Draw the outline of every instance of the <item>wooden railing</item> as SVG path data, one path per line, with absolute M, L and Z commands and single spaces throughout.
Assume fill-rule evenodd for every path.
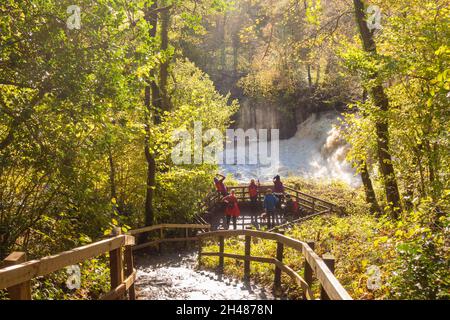
M 216 191 L 210 191 L 202 200 L 198 209 L 199 213 L 200 216 L 210 211 L 220 202 L 221 198 Z
M 135 243 L 134 237 L 127 235 L 120 235 L 118 231 L 116 236 L 81 247 L 55 255 L 43 258 L 38 260 L 26 261 L 26 254 L 21 252 L 14 252 L 5 259 L 4 264 L 6 267 L 0 270 L 0 289 L 7 289 L 12 300 L 31 300 L 31 280 L 36 277 L 44 276 L 67 267 L 104 254 L 109 252 L 110 268 L 110 275 L 111 291 L 100 298 L 104 300 L 111 300 L 122 299 L 126 297 L 131 300 L 135 300 L 135 290 L 134 285 L 136 272 L 133 265 L 132 247 Z
M 330 213 L 343 214 L 343 208 L 335 204 L 330 202 L 296 190 L 290 187 L 286 186 L 285 188 L 286 194 L 290 195 L 298 201 L 300 205 L 312 211 L 312 214 L 314 214 L 326 212 Z
M 282 230 L 284 230 L 302 222 L 313 219 L 313 218 L 326 214 L 327 214 L 330 212 L 327 210 L 321 212 L 309 215 L 305 217 L 299 218 L 276 226 L 266 231 L 271 232 L 276 232 Z
M 342 208 L 335 204 L 302 192 L 288 186 L 285 186 L 285 194 L 291 196 L 298 201 L 300 206 L 310 211 L 310 214 L 317 214 L 330 213 L 343 214 L 343 208 Z M 200 208 L 200 212 L 203 213 L 207 212 L 214 208 L 216 204 L 220 201 L 220 198 L 216 192 L 210 192 L 204 199 Z M 250 196 L 248 190 L 248 186 L 244 185 L 229 187 L 230 190 L 234 189 L 239 202 L 250 202 Z M 267 190 L 269 189 L 273 189 L 272 185 L 263 184 L 259 186 L 258 200 L 262 201 Z
M 161 224 L 159 225 L 151 226 L 133 230 L 129 231 L 128 234 L 137 237 L 141 235 L 150 233 L 151 232 L 157 232 L 157 239 L 152 240 L 148 242 L 141 243 L 132 247 L 133 251 L 138 250 L 152 246 L 158 246 L 160 251 L 162 243 L 184 242 L 186 243 L 199 240 L 198 236 L 193 232 L 198 231 L 207 231 L 211 229 L 211 226 L 207 224 Z M 184 230 L 184 237 L 166 238 L 165 233 L 164 231 L 170 229 L 180 229 Z
M 318 279 L 321 289 L 320 298 L 326 300 L 350 300 L 352 299 L 345 289 L 341 285 L 334 275 L 334 257 L 327 255 L 321 259 L 314 251 L 314 242 L 307 243 L 287 237 L 283 235 L 274 233 L 250 230 L 235 230 L 231 231 L 217 231 L 200 234 L 199 237 L 203 240 L 214 238 L 218 238 L 219 242 L 219 252 L 202 252 L 202 247 L 201 242 L 199 248 L 199 264 L 202 256 L 215 256 L 219 257 L 219 263 L 218 268 L 220 273 L 223 273 L 224 267 L 224 258 L 228 258 L 244 260 L 244 280 L 248 281 L 250 278 L 250 262 L 270 263 L 275 265 L 275 269 L 274 286 L 276 290 L 281 288 L 281 273 L 284 272 L 292 278 L 302 289 L 304 299 L 314 299 L 314 295 L 312 291 L 313 280 L 314 276 Z M 275 258 L 261 257 L 251 256 L 251 249 L 252 238 L 272 240 L 277 241 L 277 253 Z M 294 270 L 283 263 L 283 259 L 284 247 L 289 247 L 303 254 L 305 259 L 303 277 L 302 277 Z M 225 253 L 225 239 L 231 237 L 238 237 L 245 236 L 245 254 L 241 255 Z

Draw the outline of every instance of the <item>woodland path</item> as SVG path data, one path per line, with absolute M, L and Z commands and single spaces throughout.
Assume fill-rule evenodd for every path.
M 196 252 L 175 252 L 159 255 L 142 255 L 136 257 L 137 276 L 136 281 L 136 297 L 140 300 L 255 300 L 270 300 L 274 299 L 272 292 L 268 289 L 263 288 L 252 283 L 247 284 L 239 280 L 229 278 L 222 276 L 210 271 L 197 270 L 198 256 Z

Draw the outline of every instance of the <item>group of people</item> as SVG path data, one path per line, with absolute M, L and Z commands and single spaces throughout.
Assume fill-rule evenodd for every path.
M 278 174 L 273 180 L 273 189 L 267 189 L 262 203 L 264 211 L 261 216 L 262 219 L 266 220 L 269 229 L 275 227 L 276 221 L 277 213 L 298 217 L 299 213 L 299 205 L 296 199 L 292 199 L 290 195 L 285 195 L 285 189 L 280 177 Z M 214 183 L 217 191 L 223 202 L 225 208 L 226 224 L 226 228 L 228 229 L 232 220 L 234 229 L 237 230 L 237 219 L 240 215 L 240 209 L 234 188 L 229 192 L 224 182 L 226 177 L 218 173 L 214 178 Z M 252 179 L 248 187 L 248 191 L 252 208 L 256 213 L 260 208 L 259 200 L 260 190 L 260 183 Z

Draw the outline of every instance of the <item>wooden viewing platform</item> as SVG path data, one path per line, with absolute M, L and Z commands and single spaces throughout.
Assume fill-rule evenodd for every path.
M 285 195 L 289 195 L 299 203 L 301 214 L 298 218 L 292 221 L 285 220 L 281 211 L 276 212 L 276 227 L 271 230 L 275 230 L 283 226 L 288 226 L 306 219 L 325 214 L 343 214 L 343 209 L 335 204 L 330 202 L 305 193 L 288 186 L 285 186 Z M 261 221 L 260 216 L 263 211 L 262 204 L 266 190 L 273 188 L 273 185 L 263 184 L 259 186 L 258 204 L 259 208 L 255 211 L 250 202 L 250 197 L 247 185 L 242 185 L 229 187 L 229 189 L 234 189 L 240 206 L 241 214 L 237 221 L 238 229 L 244 229 L 253 228 L 260 229 L 260 226 L 265 226 L 265 221 Z M 221 206 L 221 198 L 216 191 L 211 191 L 204 199 L 200 208 L 200 213 L 197 218 L 197 222 L 210 224 L 212 230 L 219 230 L 224 228 L 225 222 L 225 215 L 223 206 Z

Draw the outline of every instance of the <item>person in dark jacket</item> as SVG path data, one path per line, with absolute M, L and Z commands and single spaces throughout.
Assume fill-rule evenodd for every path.
M 267 215 L 267 221 L 269 230 L 270 229 L 275 226 L 275 213 L 277 205 L 279 201 L 277 197 L 273 194 L 272 190 L 268 189 L 264 199 L 264 208 Z
M 223 200 L 226 205 L 225 212 L 227 223 L 227 229 L 228 231 L 229 227 L 230 224 L 232 218 L 233 222 L 234 230 L 238 229 L 237 228 L 237 219 L 240 215 L 240 211 L 237 198 L 236 198 L 235 194 L 235 190 L 231 190 L 231 194 L 225 197 Z
M 274 194 L 278 199 L 279 201 L 277 205 L 277 209 L 281 209 L 281 205 L 284 199 L 285 189 L 283 184 L 279 175 L 278 175 L 273 178 L 274 187 L 273 192 L 274 190 Z
M 214 182 L 216 190 L 220 196 L 224 197 L 228 195 L 227 189 L 224 183 L 224 181 L 226 178 L 226 177 L 220 174 L 216 174 L 216 175 L 214 178 Z

